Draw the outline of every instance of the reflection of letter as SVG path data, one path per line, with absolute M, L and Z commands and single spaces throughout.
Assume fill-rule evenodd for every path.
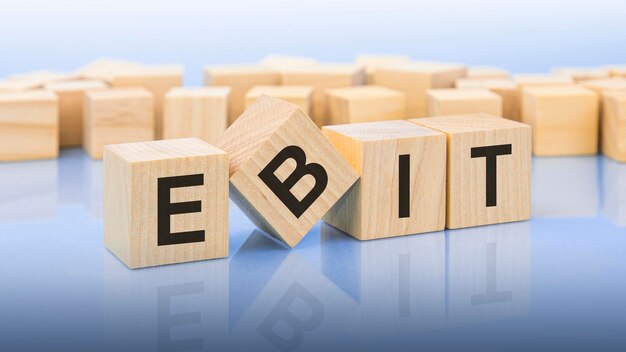
M 192 312 L 171 314 L 171 303 L 170 299 L 175 296 L 180 296 L 194 294 L 199 294 L 204 292 L 204 282 L 188 283 L 158 287 L 158 303 L 157 307 L 158 315 L 158 351 L 182 351 L 202 349 L 205 341 L 201 338 L 197 338 L 173 341 L 171 338 L 171 328 L 177 326 L 192 324 L 199 324 L 201 321 L 201 312 Z
M 471 298 L 471 305 L 477 305 L 504 302 L 512 300 L 512 291 L 505 291 L 497 292 L 497 251 L 496 242 L 486 243 L 486 294 L 474 295 Z
M 474 158 L 486 157 L 486 207 L 497 206 L 497 156 L 502 155 L 507 155 L 512 154 L 512 148 L 511 144 L 506 144 L 502 145 L 498 145 L 471 148 L 471 157 Z
M 204 242 L 205 238 L 205 230 L 170 233 L 170 215 L 180 214 L 201 212 L 201 201 L 197 201 L 173 203 L 170 202 L 170 190 L 173 188 L 199 186 L 204 184 L 204 174 L 196 174 L 192 175 L 178 176 L 158 178 L 158 246 L 198 242 Z
M 399 256 L 399 317 L 406 317 L 410 316 L 410 312 L 411 308 L 410 301 L 410 254 L 403 254 Z
M 295 281 L 259 326 L 257 331 L 276 347 L 283 351 L 294 350 L 302 344 L 303 340 L 303 332 L 313 330 L 321 325 L 324 315 L 324 307 L 321 302 L 301 285 Z M 311 311 L 310 316 L 305 319 L 301 319 L 289 310 L 297 299 L 301 300 Z M 285 322 L 293 332 L 291 337 L 285 338 L 278 334 L 274 329 L 277 324 L 281 320 Z

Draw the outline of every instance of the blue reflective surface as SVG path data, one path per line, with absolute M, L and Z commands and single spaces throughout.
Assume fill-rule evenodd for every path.
M 602 157 L 533 159 L 532 221 L 473 228 L 365 242 L 360 242 L 320 222 L 295 249 L 289 250 L 258 231 L 231 202 L 230 212 L 230 258 L 136 270 L 129 270 L 102 246 L 102 163 L 88 159 L 81 150 L 64 150 L 58 160 L 0 164 L 0 350 L 10 351 L 39 349 L 52 350 L 180 351 L 187 350 L 425 350 L 626 350 L 626 164 L 619 164 Z

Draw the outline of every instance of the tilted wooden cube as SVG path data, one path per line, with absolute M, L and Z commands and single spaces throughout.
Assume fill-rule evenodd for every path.
M 576 82 L 580 82 L 588 80 L 605 79 L 610 77 L 610 69 L 606 68 L 598 67 L 557 67 L 552 70 L 553 75 L 568 77 L 572 79 Z
M 228 125 L 230 125 L 241 115 L 245 108 L 245 94 L 253 87 L 259 85 L 276 85 L 280 84 L 280 77 L 277 71 L 271 67 L 260 65 L 229 65 L 227 66 L 208 66 L 204 68 L 204 84 L 207 86 L 225 86 L 231 88 L 228 104 Z
M 330 89 L 326 90 L 328 103 L 327 116 L 327 123 L 330 125 L 352 123 L 402 119 L 406 118 L 406 109 L 405 96 L 403 92 L 380 86 L 368 85 L 366 86 L 360 86 Z
M 165 94 L 174 87 L 182 86 L 183 82 L 183 69 L 182 65 L 155 65 L 153 66 L 144 66 L 137 68 L 131 68 L 121 69 L 115 72 L 111 80 L 111 87 L 141 87 L 150 91 L 153 95 L 154 102 L 155 132 L 155 139 L 162 139 L 162 122 L 164 99 Z
M 226 153 L 207 143 L 195 138 L 110 145 L 105 148 L 104 159 L 104 245 L 116 256 L 130 268 L 136 268 L 224 257 L 228 256 L 228 157 Z
M 83 123 L 83 146 L 88 155 L 94 159 L 101 159 L 103 155 L 104 145 L 114 144 L 154 140 L 154 102 L 152 93 L 144 88 L 117 88 L 106 90 L 85 92 Z
M 231 197 L 259 228 L 293 248 L 313 226 L 348 189 L 358 178 L 357 174 L 328 141 L 310 119 L 297 106 L 272 97 L 262 96 L 249 107 L 233 125 L 228 128 L 218 143 L 219 147 L 230 154 L 230 175 Z
M 520 112 L 518 86 L 513 80 L 507 79 L 473 79 L 463 78 L 456 81 L 456 88 L 461 89 L 487 89 L 494 93 L 498 94 L 502 100 L 502 116 L 509 119 L 517 121 L 520 121 L 519 112 Z
M 380 66 L 390 66 L 398 64 L 405 64 L 410 62 L 410 58 L 405 55 L 383 55 L 367 54 L 363 54 L 356 57 L 355 62 L 358 65 L 364 66 L 366 70 L 367 79 L 366 83 L 371 85 L 376 84 L 375 80 L 375 76 L 376 68 Z
M 626 91 L 613 91 L 605 93 L 603 97 L 602 138 L 602 150 L 604 154 L 613 159 L 620 162 L 626 162 Z
M 364 84 L 366 79 L 364 68 L 362 66 L 347 64 L 334 64 L 325 63 L 317 65 L 297 68 L 294 67 L 283 70 L 280 72 L 283 85 L 308 85 L 314 88 L 312 100 L 312 112 L 310 116 L 317 126 L 321 127 L 328 124 L 326 113 L 327 109 L 327 102 L 325 90 L 331 88 L 346 87 Z
M 585 155 L 596 155 L 598 148 L 599 100 L 597 94 L 591 90 L 576 86 L 565 86 L 563 87 L 535 87 L 525 88 L 523 102 L 524 103 L 522 120 L 531 125 L 533 129 L 533 154 L 540 156 Z
M 54 93 L 46 91 L 27 91 L 29 92 L 0 93 L 0 161 L 8 161 L 51 158 L 57 157 L 59 152 L 59 135 L 58 100 Z
M 48 84 L 44 88 L 51 91 L 57 95 L 59 102 L 59 111 L 60 147 L 66 147 L 81 146 L 83 139 L 83 105 L 85 92 L 89 91 L 106 89 L 108 85 L 102 81 L 96 80 L 74 80 Z
M 406 114 L 407 118 L 423 117 L 427 116 L 427 97 L 426 93 L 428 89 L 441 88 L 453 88 L 455 81 L 459 78 L 465 77 L 467 70 L 465 66 L 457 64 L 430 62 L 412 62 L 407 64 L 400 64 L 377 67 L 375 74 L 375 78 L 376 84 L 384 86 L 404 92 L 406 96 Z
M 445 225 L 446 171 L 446 134 L 405 121 L 385 121 L 323 127 L 322 132 L 359 174 L 361 179 L 333 206 L 323 219 L 328 223 L 360 240 L 366 240 L 442 230 Z
M 178 87 L 170 90 L 165 96 L 163 118 L 163 138 L 167 139 L 191 137 L 196 137 L 210 143 L 215 143 L 227 127 L 228 117 L 228 99 L 231 89 L 227 87 L 186 88 Z
M 466 115 L 413 119 L 411 122 L 446 133 L 447 137 L 447 210 L 446 227 L 451 229 L 515 221 L 526 220 L 530 217 L 531 135 L 530 126 L 506 119 L 486 114 Z
M 467 73 L 467 78 L 474 79 L 508 79 L 510 76 L 510 72 L 504 69 L 496 67 L 490 66 L 469 66 Z
M 433 89 L 427 91 L 428 101 L 428 116 L 442 116 L 457 115 L 477 113 L 485 113 L 498 116 L 502 116 L 502 98 L 498 95 L 486 89 Z
M 311 116 L 312 108 L 312 102 L 313 86 L 255 86 L 246 93 L 245 98 L 245 107 L 247 108 L 262 95 L 266 95 L 277 98 L 296 105 L 308 115 Z

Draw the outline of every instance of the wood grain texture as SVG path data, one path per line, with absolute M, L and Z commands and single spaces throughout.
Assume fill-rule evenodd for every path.
M 442 133 L 404 121 L 385 121 L 323 127 L 322 132 L 361 177 L 324 217 L 326 222 L 360 240 L 366 240 L 443 230 L 445 223 L 446 157 L 446 135 Z M 408 177 L 408 214 L 400 215 L 400 155 L 408 155 L 409 160 Z
M 490 66 L 470 66 L 467 71 L 467 78 L 476 79 L 506 79 L 510 78 L 510 71 L 498 67 Z
M 104 153 L 104 245 L 109 250 L 131 269 L 159 265 L 226 257 L 228 252 L 228 158 L 226 153 L 207 143 L 195 138 L 108 145 Z M 201 212 L 170 215 L 170 229 L 171 233 L 204 230 L 204 241 L 198 242 L 164 245 L 158 246 L 158 178 L 190 175 L 203 174 L 203 186 L 178 187 L 170 189 L 171 203 L 200 201 Z
M 315 124 L 320 127 L 328 124 L 326 115 L 327 107 L 327 103 L 325 90 L 331 88 L 346 87 L 359 85 L 363 85 L 366 79 L 364 67 L 350 64 L 337 64 L 323 63 L 318 65 L 298 68 L 288 68 L 280 72 L 283 85 L 308 85 L 314 88 L 312 100 L 312 112 L 311 117 Z
M 59 101 L 59 109 L 60 147 L 67 147 L 82 146 L 83 136 L 83 105 L 85 92 L 90 91 L 107 89 L 108 85 L 102 81 L 96 80 L 74 80 L 61 82 L 46 84 L 44 88 L 55 93 Z
M 492 92 L 498 94 L 502 100 L 502 116 L 511 120 L 520 121 L 520 115 L 519 96 L 517 83 L 510 79 L 473 79 L 463 78 L 456 81 L 456 88 L 461 89 L 488 89 Z
M 168 139 L 190 137 L 196 137 L 210 143 L 215 143 L 227 127 L 228 117 L 228 99 L 231 89 L 226 87 L 184 88 L 180 87 L 171 89 L 165 96 L 163 122 L 163 138 Z
M 204 69 L 204 84 L 207 86 L 224 86 L 232 88 L 229 97 L 228 113 L 229 115 L 228 125 L 230 125 L 243 113 L 245 104 L 245 94 L 253 87 L 259 85 L 279 85 L 281 81 L 278 71 L 270 67 L 261 65 L 229 65 L 225 66 L 206 66 Z
M 502 109 L 502 98 L 498 95 L 486 89 L 432 89 L 427 91 L 428 101 L 428 116 L 439 116 L 460 115 L 464 114 L 483 113 L 499 116 L 503 116 Z
M 603 95 L 602 126 L 602 149 L 603 153 L 612 159 L 621 162 L 626 162 L 626 91 L 612 91 L 607 92 Z
M 119 69 L 113 75 L 111 82 L 111 87 L 141 87 L 147 89 L 152 93 L 154 101 L 155 133 L 155 139 L 162 139 L 164 95 L 172 88 L 182 86 L 183 82 L 183 74 L 184 70 L 182 65 L 154 65 L 152 66 L 145 66 L 134 68 Z
M 598 67 L 557 67 L 552 70 L 553 75 L 562 76 L 570 78 L 576 82 L 580 82 L 588 80 L 601 79 L 605 79 L 610 77 L 610 69 L 606 68 Z
M 377 68 L 375 75 L 375 79 L 378 85 L 380 85 L 404 92 L 406 96 L 406 114 L 407 118 L 423 117 L 427 116 L 427 97 L 426 93 L 428 89 L 441 88 L 453 88 L 456 80 L 466 76 L 467 69 L 465 66 L 458 64 L 431 62 L 412 62 L 407 64 L 401 64 L 381 66 Z
M 347 190 L 357 180 L 358 176 L 351 167 L 333 147 L 312 122 L 297 106 L 269 96 L 262 96 L 250 106 L 233 125 L 228 128 L 218 143 L 219 147 L 229 153 L 229 166 L 231 197 L 259 228 L 293 248 L 314 225 Z M 257 175 L 287 146 L 297 146 L 304 152 L 307 164 L 316 163 L 323 167 L 328 177 L 328 182 L 320 196 L 297 218 L 278 197 Z M 317 182 L 314 177 L 307 175 L 298 180 L 289 191 L 299 200 L 309 193 Z M 297 167 L 293 159 L 287 159 L 273 174 L 283 182 Z
M 246 93 L 245 98 L 245 107 L 247 108 L 262 95 L 265 95 L 277 98 L 296 105 L 309 116 L 311 116 L 312 110 L 312 102 L 313 86 L 255 86 Z
M 413 119 L 411 122 L 446 133 L 447 137 L 447 206 L 446 227 L 451 229 L 515 221 L 530 219 L 531 136 L 531 129 L 528 125 L 486 114 L 472 114 L 455 116 Z M 471 148 L 511 144 L 511 154 L 496 156 L 496 193 L 497 201 L 495 206 L 487 206 L 487 178 L 485 157 L 471 158 Z
M 579 86 L 565 86 L 563 87 L 530 87 L 523 90 L 524 95 L 523 102 L 524 103 L 522 121 L 531 125 L 533 129 L 533 154 L 540 156 L 585 155 L 595 155 L 598 150 L 599 102 L 597 93 Z
M 330 89 L 326 90 L 327 98 L 327 123 L 330 125 L 352 123 L 402 119 L 406 118 L 406 100 L 403 92 L 380 86 L 371 85 Z
M 58 101 L 54 93 L 46 91 L 30 91 L 28 92 L 0 93 L 0 161 L 8 161 L 53 158 L 58 157 L 59 145 L 59 134 Z
M 397 55 L 365 54 L 361 54 L 356 57 L 355 62 L 358 65 L 364 66 L 366 70 L 366 83 L 370 85 L 376 84 L 375 77 L 376 68 L 380 66 L 386 66 L 400 64 L 405 64 L 410 62 L 410 58 L 405 55 Z
M 101 159 L 103 155 L 104 145 L 114 144 L 154 140 L 154 100 L 151 92 L 143 88 L 116 88 L 107 90 L 85 92 L 83 123 L 83 146 L 88 155 L 94 159 Z

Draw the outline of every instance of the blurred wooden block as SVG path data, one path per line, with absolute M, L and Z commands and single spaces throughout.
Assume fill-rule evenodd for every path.
M 130 268 L 136 268 L 225 257 L 228 255 L 228 157 L 226 153 L 207 143 L 195 138 L 110 145 L 104 149 L 104 245 L 109 250 Z
M 486 114 L 465 115 L 414 119 L 411 122 L 446 133 L 448 154 L 447 163 L 447 206 L 446 227 L 451 229 L 515 221 L 526 220 L 530 217 L 531 136 L 531 129 L 528 125 Z
M 597 67 L 596 68 L 582 67 L 557 67 L 552 70 L 552 73 L 557 76 L 562 76 L 570 78 L 576 82 L 578 82 L 595 79 L 605 79 L 610 77 L 610 69 Z
M 326 222 L 360 240 L 366 240 L 442 230 L 445 225 L 446 163 L 446 135 L 442 133 L 405 121 L 384 121 L 322 127 L 323 133 L 360 176 L 360 180 L 337 202 L 324 218 Z
M 102 159 L 104 146 L 110 144 L 149 141 L 154 139 L 154 100 L 151 92 L 143 88 L 117 88 L 106 90 L 86 92 L 84 104 L 83 137 L 83 146 L 88 155 L 94 159 Z
M 402 119 L 406 118 L 405 96 L 403 92 L 397 91 L 384 87 L 371 85 L 369 86 L 361 86 L 330 89 L 326 90 L 328 104 L 327 121 L 330 125 L 365 122 Z
M 626 91 L 612 91 L 604 94 L 603 98 L 602 137 L 602 150 L 604 154 L 613 159 L 620 162 L 626 162 Z
M 243 113 L 245 104 L 245 95 L 252 87 L 259 85 L 280 85 L 280 77 L 277 71 L 269 67 L 258 65 L 232 65 L 230 66 L 208 66 L 204 68 L 204 84 L 207 86 L 224 86 L 232 88 L 229 96 L 228 113 L 228 125 L 230 125 Z
M 144 66 L 142 63 L 134 61 L 106 58 L 99 58 L 81 67 L 75 71 L 75 75 L 79 78 L 86 79 L 91 79 L 102 80 L 108 83 L 112 81 L 114 75 L 120 71 L 126 71 L 136 69 L 140 69 Z
M 230 171 L 231 197 L 259 228 L 293 248 L 314 225 L 347 190 L 359 178 L 351 166 L 344 160 L 307 116 L 295 105 L 267 96 L 261 96 L 226 131 L 217 143 L 219 147 L 229 153 L 230 161 Z
M 326 115 L 327 103 L 325 90 L 331 88 L 347 87 L 364 84 L 366 78 L 364 69 L 360 66 L 347 64 L 331 64 L 325 63 L 312 66 L 297 68 L 291 68 L 281 71 L 282 85 L 305 85 L 312 86 L 314 90 L 312 100 L 312 110 L 311 117 L 318 127 L 328 124 Z
M 562 87 L 530 87 L 523 90 L 524 97 L 522 102 L 524 103 L 522 120 L 531 125 L 533 129 L 533 154 L 540 156 L 586 155 L 596 154 L 598 149 L 599 100 L 597 94 L 591 90 L 576 86 L 566 86 Z
M 626 64 L 622 65 L 614 65 L 608 66 L 608 68 L 612 77 L 626 77 Z
M 467 78 L 474 79 L 508 79 L 510 76 L 510 71 L 501 68 L 490 66 L 470 66 L 467 71 Z
M 182 86 L 183 82 L 183 69 L 182 65 L 156 65 L 154 66 L 144 66 L 137 68 L 129 68 L 117 71 L 113 76 L 111 83 L 111 87 L 141 87 L 147 89 L 153 94 L 154 104 L 155 130 L 155 139 L 161 139 L 163 126 L 163 110 L 165 94 L 172 88 Z
M 300 67 L 304 67 L 318 64 L 319 62 L 317 59 L 313 58 L 296 56 L 276 54 L 270 54 L 262 59 L 260 62 L 261 65 L 266 66 L 278 71 L 288 68 Z
M 76 75 L 68 73 L 55 71 L 31 71 L 33 72 L 28 72 L 11 75 L 6 80 L 22 88 L 19 90 L 26 90 L 43 88 L 44 85 L 50 83 L 66 81 L 75 79 Z
M 457 115 L 479 113 L 485 113 L 498 116 L 502 116 L 502 98 L 498 95 L 486 89 L 433 89 L 427 91 L 428 101 L 428 116 L 442 116 Z
M 365 66 L 367 78 L 366 83 L 371 85 L 376 84 L 375 80 L 375 76 L 376 68 L 380 66 L 392 66 L 398 64 L 403 64 L 410 63 L 410 58 L 405 55 L 384 55 L 365 54 L 357 56 L 355 61 L 357 65 Z
M 46 91 L 28 91 L 30 92 L 0 93 L 0 161 L 9 161 L 52 158 L 58 157 L 59 144 L 58 100 L 54 93 Z
M 228 99 L 231 89 L 227 87 L 185 88 L 179 87 L 171 89 L 166 95 L 164 103 L 163 128 L 163 138 L 167 139 L 191 137 L 196 137 L 210 143 L 215 143 L 222 134 L 227 129 L 228 116 L 227 112 L 228 104 Z
M 421 117 L 427 116 L 427 97 L 426 93 L 428 89 L 441 88 L 453 88 L 456 79 L 465 77 L 467 70 L 465 66 L 457 64 L 422 62 L 412 62 L 407 64 L 378 67 L 375 73 L 375 79 L 378 85 L 384 86 L 404 92 L 406 96 L 406 116 L 410 118 Z
M 311 116 L 312 98 L 313 90 L 313 86 L 255 86 L 246 93 L 245 98 L 245 107 L 247 108 L 262 95 L 266 95 L 277 98 L 296 105 L 309 116 Z
M 487 89 L 494 93 L 498 94 L 502 100 L 502 116 L 509 119 L 517 121 L 520 121 L 519 113 L 520 111 L 518 89 L 517 85 L 513 80 L 507 79 L 471 79 L 464 78 L 456 80 L 456 87 L 459 89 Z
M 561 87 L 574 85 L 574 81 L 572 78 L 547 74 L 520 74 L 514 76 L 514 80 L 518 87 L 518 92 L 520 111 L 519 110 L 520 121 L 527 124 L 530 122 L 524 120 L 524 98 L 523 89 L 529 87 Z
M 626 78 L 610 78 L 608 79 L 588 80 L 580 82 L 579 85 L 593 90 L 600 94 L 610 91 L 626 91 Z
M 83 107 L 84 95 L 86 91 L 101 90 L 105 89 L 109 86 L 102 81 L 96 80 L 75 80 L 62 82 L 46 84 L 44 88 L 55 93 L 59 101 L 59 111 L 60 147 L 66 147 L 81 146 L 83 139 Z

